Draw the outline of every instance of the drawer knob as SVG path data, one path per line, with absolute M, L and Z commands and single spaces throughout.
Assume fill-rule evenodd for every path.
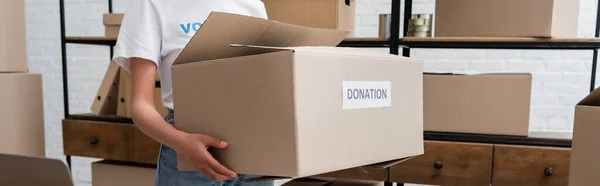
M 95 145 L 98 144 L 99 140 L 97 137 L 92 137 L 89 141 L 89 142 L 91 145 Z
M 444 168 L 443 167 L 443 162 L 439 161 L 436 161 L 434 164 L 434 168 L 439 170 L 440 169 Z
M 549 167 L 548 167 L 544 169 L 544 172 L 545 176 L 553 176 L 554 172 L 553 168 Z

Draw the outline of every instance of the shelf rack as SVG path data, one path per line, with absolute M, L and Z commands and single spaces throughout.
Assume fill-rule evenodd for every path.
M 401 50 L 403 56 L 410 57 L 410 49 L 423 48 L 470 49 L 529 49 L 582 50 L 592 50 L 593 54 L 590 87 L 591 92 L 595 87 L 598 50 L 600 46 L 600 2 L 598 5 L 594 38 L 553 38 L 549 39 L 533 38 L 473 38 L 467 37 L 445 38 L 413 38 L 407 37 L 408 21 L 411 17 L 413 0 L 404 0 L 404 20 L 402 38 L 400 33 L 401 13 L 401 0 L 391 0 L 391 15 L 390 38 L 348 38 L 338 46 L 345 47 L 378 48 L 389 48 L 390 54 L 400 55 Z M 110 54 L 112 58 L 116 38 L 98 37 L 66 36 L 65 27 L 65 11 L 64 0 L 59 0 L 61 28 L 61 46 L 63 85 L 65 119 L 87 120 L 126 123 L 133 124 L 132 120 L 128 118 L 114 117 L 101 117 L 88 114 L 71 114 L 69 110 L 67 54 L 67 44 L 101 45 L 110 47 Z M 434 132 L 424 131 L 425 140 L 485 143 L 558 147 L 571 147 L 571 140 L 563 139 L 556 139 L 476 134 L 469 134 Z M 113 0 L 108 0 L 108 12 L 113 13 Z M 71 157 L 67 155 L 67 163 L 71 166 Z

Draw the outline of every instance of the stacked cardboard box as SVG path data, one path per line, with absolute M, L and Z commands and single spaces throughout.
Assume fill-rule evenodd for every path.
M 350 31 L 349 37 L 354 36 L 355 26 L 355 14 L 356 4 L 355 0 L 262 0 L 265 5 L 269 19 L 302 26 L 317 28 L 322 28 L 343 30 Z
M 600 145 L 597 136 L 600 131 L 600 126 L 598 122 L 600 121 L 600 89 L 596 89 L 578 103 L 575 108 L 574 130 L 573 133 L 569 180 L 569 186 L 597 185 L 597 179 L 600 174 L 597 170 L 597 167 L 600 166 L 600 161 L 596 160 L 600 153 Z
M 0 93 L 0 132 L 0 153 L 5 153 L 38 156 L 45 156 L 44 123 L 42 91 L 42 78 L 40 74 L 28 73 L 26 58 L 25 35 L 25 10 L 24 1 L 21 0 L 17 1 L 6 1 L 0 8 L 0 39 L 0 71 L 0 87 L 2 87 Z
M 501 135 L 522 136 L 528 136 L 530 107 L 531 87 L 532 78 L 530 74 L 521 74 L 517 73 L 509 74 L 477 74 L 473 75 L 455 74 L 432 74 L 424 74 L 424 130 L 426 131 Z
M 107 161 L 100 161 L 92 163 L 92 185 L 95 186 L 149 186 L 154 185 L 154 178 L 156 173 L 156 169 L 154 167 L 125 165 L 123 163 L 119 163 Z
M 117 116 L 129 118 L 131 117 L 129 106 L 131 99 L 131 82 L 129 72 L 119 66 L 114 62 L 111 61 L 103 80 L 98 90 L 91 107 L 92 113 L 99 116 Z M 157 110 L 162 116 L 166 116 L 168 114 L 168 110 L 162 106 L 162 93 L 160 87 L 156 87 L 154 93 L 154 103 Z M 155 79 L 159 85 L 160 78 L 157 74 Z
M 105 26 L 105 37 L 113 38 L 117 38 L 119 33 L 122 20 L 123 20 L 124 14 L 115 13 L 113 14 L 104 14 L 103 17 L 103 23 Z
M 577 37 L 579 9 L 579 0 L 488 0 L 484 1 L 478 0 L 444 0 L 436 1 L 435 20 L 435 36 L 438 37 Z

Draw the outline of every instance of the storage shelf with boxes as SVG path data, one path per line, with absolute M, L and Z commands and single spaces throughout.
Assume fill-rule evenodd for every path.
M 435 145 L 430 142 L 425 142 L 425 147 L 439 147 L 450 148 L 454 146 L 469 146 L 468 150 L 482 152 L 477 154 L 463 154 L 459 156 L 460 152 L 449 155 L 445 153 L 428 150 L 428 154 L 415 158 L 413 162 L 402 165 L 406 167 L 417 166 L 423 166 L 423 171 L 415 171 L 412 175 L 398 168 L 394 169 L 395 178 L 391 179 L 390 169 L 379 169 L 370 173 L 379 180 L 389 181 L 385 185 L 390 185 L 391 181 L 398 182 L 402 181 L 431 184 L 473 183 L 479 181 L 483 184 L 493 180 L 502 180 L 506 181 L 506 178 L 497 178 L 496 174 L 491 175 L 496 169 L 503 171 L 493 166 L 493 155 L 496 144 L 521 145 L 532 147 L 571 147 L 571 140 L 565 139 L 550 139 L 527 136 L 526 127 L 528 123 L 524 122 L 527 114 L 528 98 L 525 94 L 530 90 L 529 78 L 521 79 L 522 83 L 516 83 L 522 87 L 519 95 L 514 95 L 521 105 L 510 105 L 504 109 L 515 108 L 513 114 L 519 114 L 518 121 L 505 121 L 516 127 L 506 131 L 487 131 L 475 130 L 471 131 L 459 130 L 448 130 L 439 128 L 443 123 L 439 123 L 432 125 L 427 125 L 423 135 L 424 139 L 437 141 Z M 596 38 L 575 38 L 565 33 L 571 33 L 563 30 L 571 28 L 556 28 L 566 24 L 554 16 L 548 16 L 548 14 L 565 15 L 554 10 L 569 10 L 573 8 L 572 4 L 568 4 L 558 9 L 550 8 L 566 3 L 575 3 L 579 1 L 550 1 L 540 2 L 533 0 L 545 6 L 540 11 L 542 16 L 525 18 L 520 24 L 534 20 L 551 20 L 548 22 L 541 22 L 546 25 L 528 25 L 534 27 L 516 27 L 512 29 L 520 32 L 507 33 L 511 31 L 504 28 L 503 33 L 475 35 L 444 35 L 437 35 L 433 33 L 435 37 L 403 37 L 394 39 L 389 37 L 373 38 L 362 38 L 346 37 L 336 46 L 345 47 L 390 47 L 390 53 L 398 53 L 401 46 L 405 56 L 409 56 L 411 48 L 466 48 L 489 49 L 568 49 L 597 50 L 600 46 L 600 40 Z M 290 1 L 265 0 L 267 9 L 273 19 L 283 22 L 311 27 L 345 30 L 352 32 L 353 28 L 348 26 L 354 19 L 354 1 L 350 0 Z M 99 132 L 107 132 L 120 127 L 128 128 L 123 131 L 131 133 L 134 127 L 131 120 L 123 110 L 119 112 L 118 105 L 114 115 L 92 115 L 84 114 L 70 115 L 67 110 L 68 119 L 65 124 L 76 128 L 84 125 L 100 125 L 98 121 L 106 121 L 100 123 L 108 129 Z M 63 46 L 68 43 L 77 44 L 85 44 L 113 46 L 117 39 L 113 31 L 120 25 L 115 22 L 105 22 L 107 26 L 106 36 L 98 37 L 64 37 Z M 150 148 L 143 145 L 136 146 L 134 142 L 124 145 L 135 148 L 135 152 L 131 152 L 117 156 L 98 149 L 92 150 L 93 146 L 87 147 L 95 153 L 95 157 L 109 156 L 127 160 L 152 162 L 147 158 L 138 158 L 139 152 L 144 152 L 144 148 Z M 468 176 L 459 178 L 451 176 L 456 167 L 473 167 L 470 171 L 486 170 L 480 172 L 482 176 L 477 178 Z M 502 124 L 497 118 L 492 121 L 479 121 L 473 120 L 467 123 L 465 119 L 475 119 L 473 118 L 463 118 L 452 122 L 462 124 L 475 125 L 495 127 Z M 546 174 L 545 183 L 564 183 L 564 162 L 560 162 L 560 176 L 551 178 Z M 469 81 L 480 81 L 468 79 L 478 79 L 465 75 L 444 75 L 442 79 L 462 78 L 465 82 L 455 82 L 459 86 L 469 86 Z M 412 15 L 412 0 L 404 0 L 404 23 L 408 23 Z M 400 0 L 392 0 L 392 20 L 400 20 Z M 326 20 L 317 24 L 305 15 L 312 15 L 323 12 L 328 12 L 322 16 L 328 16 Z M 250 50 L 255 50 L 265 56 L 275 52 L 259 52 L 268 49 L 252 46 L 238 46 Z M 342 171 L 341 175 L 362 179 L 364 175 L 357 175 L 355 171 Z M 82 145 L 75 139 L 69 138 L 70 150 L 77 150 L 77 145 Z M 498 8 L 515 7 L 517 1 L 510 0 L 496 3 L 508 3 Z M 465 159 L 469 160 L 473 158 L 486 162 L 476 165 L 467 162 L 457 163 Z M 496 15 L 486 15 L 481 17 L 495 17 L 502 16 L 499 11 L 485 12 L 481 14 L 498 14 Z M 435 161 L 429 162 L 431 158 L 445 157 L 449 163 Z M 302 50 L 269 48 L 282 53 L 290 50 L 303 52 Z M 443 14 L 444 9 L 453 6 L 440 6 L 435 9 L 443 12 L 437 15 Z M 546 156 L 548 163 L 555 163 L 554 156 Z M 427 107 L 433 108 L 425 103 L 424 116 L 433 114 L 427 111 Z M 399 25 L 398 28 L 389 27 L 391 33 L 399 33 Z M 485 145 L 460 144 L 456 142 L 463 142 L 480 143 Z M 117 88 L 124 85 L 118 83 L 116 92 L 127 90 L 126 88 Z M 66 155 L 91 155 L 83 152 L 69 154 Z M 387 136 L 394 138 L 399 138 L 399 132 Z M 281 9 L 273 9 L 276 4 L 286 7 Z M 286 13 L 293 12 L 293 15 L 280 14 L 284 9 Z M 538 29 L 550 25 L 550 30 Z M 510 170 L 516 172 L 527 171 L 523 169 Z M 514 180 L 523 183 L 527 183 L 527 179 L 521 180 Z M 536 33 L 526 33 L 522 30 L 535 31 Z M 180 64 L 180 65 L 201 66 L 197 64 Z M 546 160 L 541 160 L 535 164 L 546 163 Z M 103 135 L 99 133 L 89 133 L 88 135 Z M 190 130 L 197 126 L 185 126 Z M 73 131 L 64 132 L 68 134 L 75 135 Z M 439 33 L 444 33 L 442 26 L 435 30 L 442 29 Z M 252 56 L 243 55 L 239 58 L 247 58 Z M 223 157 L 235 158 L 222 153 Z M 431 121 L 431 118 L 424 118 L 425 122 Z M 370 169 L 361 166 L 361 171 Z M 524 177 L 531 175 L 538 175 L 523 173 Z M 467 2 L 470 0 L 461 0 L 461 4 Z M 120 79 L 121 72 L 117 75 L 116 79 Z M 116 113 L 121 113 L 124 117 L 119 117 Z M 286 174 L 280 176 L 293 176 L 293 174 Z M 593 62 L 595 70 L 596 59 L 595 57 Z M 444 140 L 449 143 L 437 143 Z M 547 148 L 539 151 L 545 153 Z M 404 176 L 413 175 L 411 179 Z M 471 9 L 464 12 L 471 12 L 475 10 Z M 469 102 L 462 102 L 466 104 L 469 108 Z M 118 127 L 108 127 L 123 124 Z M 477 90 L 471 94 L 478 94 Z M 456 157 L 463 157 L 456 161 Z M 482 108 L 481 113 L 487 110 Z M 439 119 L 444 116 L 435 116 Z M 409 25 L 404 25 L 406 30 Z M 61 9 L 65 5 L 61 3 Z M 456 19 L 454 16 L 448 19 Z M 197 67 L 199 70 L 205 67 Z M 514 85 L 507 83 L 509 87 Z M 188 119 L 194 119 L 191 115 Z M 452 15 L 459 17 L 463 15 Z M 592 79 L 596 73 L 593 72 Z M 482 156 L 480 158 L 471 156 Z M 504 116 L 509 117 L 510 113 Z M 473 7 L 463 7 L 468 9 Z M 403 36 L 408 36 L 406 32 Z M 482 114 L 492 114 L 488 112 Z M 62 23 L 64 28 L 64 19 Z M 491 22 L 486 24 L 495 24 Z M 466 91 L 471 89 L 462 89 Z M 486 109 L 490 111 L 495 109 Z M 427 78 L 427 74 L 423 78 Z
M 42 81 L 42 75 L 37 73 L 30 73 L 27 64 L 26 48 L 25 1 L 5 1 L 0 8 L 0 24 L 2 27 L 0 30 L 0 88 L 0 117 L 2 120 L 0 123 L 0 153 L 33 156 L 45 157 L 45 135 L 43 94 Z

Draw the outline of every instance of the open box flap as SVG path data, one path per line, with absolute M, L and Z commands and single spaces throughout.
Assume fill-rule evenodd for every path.
M 231 48 L 230 44 L 250 45 L 280 47 L 311 46 L 337 46 L 349 33 L 349 31 L 326 29 L 309 28 L 270 20 L 247 16 L 220 12 L 212 12 L 199 30 L 195 34 L 174 62 L 174 65 L 187 63 L 242 56 L 247 52 L 243 50 Z
M 376 168 L 383 169 L 388 168 L 392 166 L 396 165 L 409 160 L 415 157 L 415 156 L 411 157 L 410 157 L 393 160 L 379 163 L 368 165 L 367 165 L 363 167 Z
M 578 103 L 578 105 L 591 106 L 600 106 L 600 88 L 597 88 L 588 95 L 582 100 Z
M 284 51 L 289 51 L 309 53 L 328 54 L 333 55 L 354 56 L 367 57 L 378 58 L 401 59 L 410 59 L 403 56 L 394 55 L 387 53 L 376 51 L 360 49 L 360 48 L 339 47 L 319 46 L 307 46 L 285 47 L 262 46 L 250 45 L 234 44 L 230 44 L 230 48 L 235 48 L 230 51 L 235 52 L 242 55 L 252 55 L 271 52 Z M 245 49 L 240 52 L 236 52 L 236 49 L 239 50 Z M 415 61 L 413 58 L 409 61 Z

